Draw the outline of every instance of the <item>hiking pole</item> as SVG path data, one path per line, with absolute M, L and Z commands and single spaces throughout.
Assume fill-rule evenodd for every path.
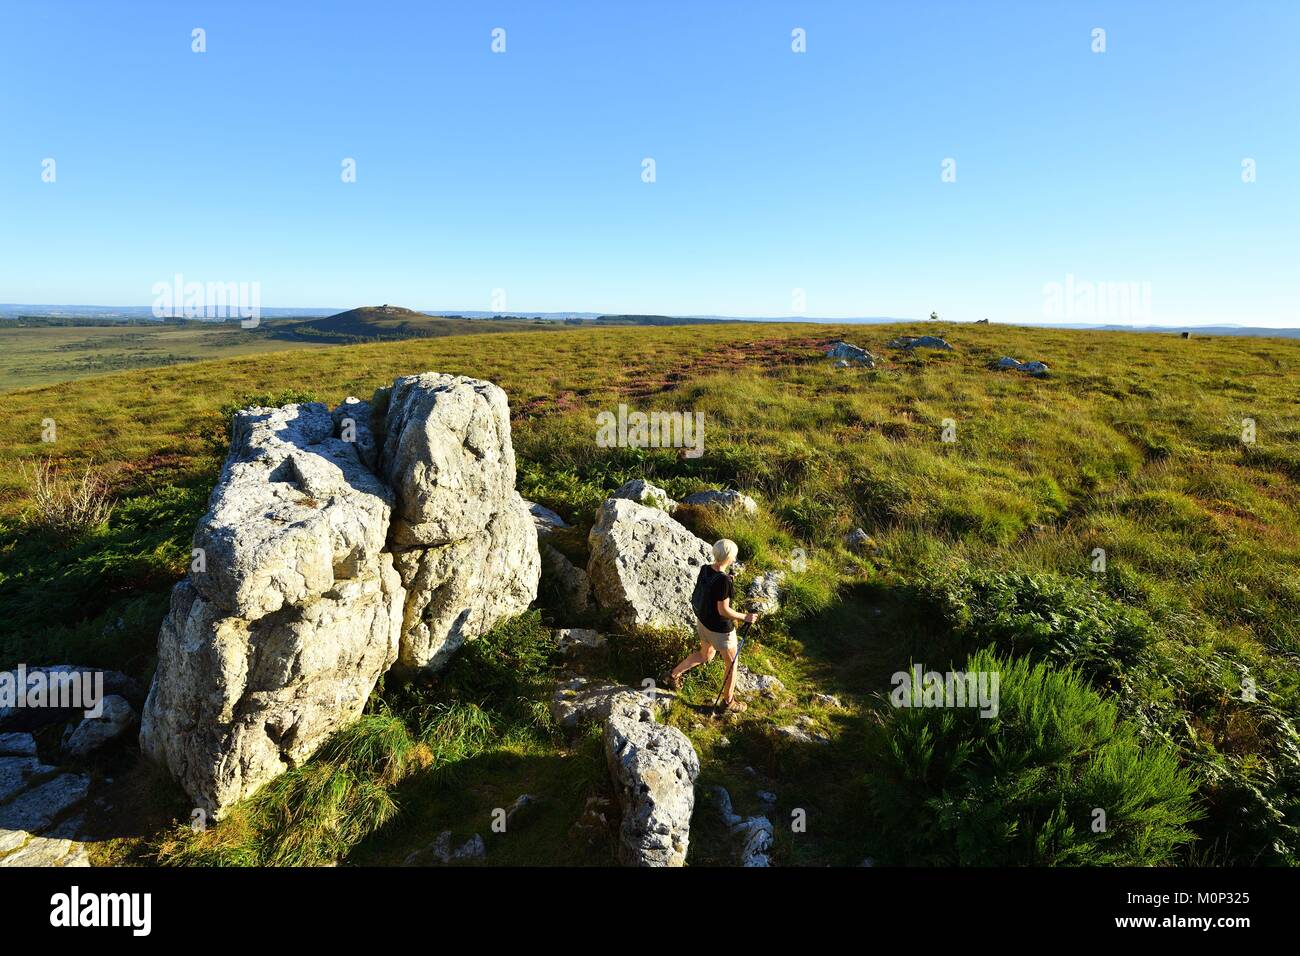
M 724 674 L 724 679 L 721 686 L 713 708 L 716 712 L 720 705 L 729 678 L 733 669 L 738 666 L 740 654 L 747 639 L 749 630 L 751 625 L 750 622 L 745 622 L 740 629 L 740 637 L 735 656 Z

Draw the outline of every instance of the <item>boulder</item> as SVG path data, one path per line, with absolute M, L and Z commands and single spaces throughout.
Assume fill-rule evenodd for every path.
M 403 591 L 389 555 L 379 554 L 367 576 L 341 581 L 313 602 L 253 621 L 222 614 L 185 581 L 177 585 L 159 637 L 157 674 L 143 713 L 140 740 L 142 752 L 170 769 L 197 806 L 218 817 L 229 805 L 252 795 L 263 784 L 308 759 L 329 736 L 359 718 L 378 679 L 397 658 Z
M 940 337 L 927 335 L 923 336 L 901 336 L 888 343 L 889 348 L 903 349 L 926 348 L 940 350 L 952 350 L 952 346 Z
M 679 730 L 656 723 L 649 703 L 642 694 L 624 693 L 612 702 L 603 737 L 607 762 L 622 814 L 619 832 L 619 861 L 628 866 L 684 866 L 689 842 L 690 819 L 694 806 L 694 783 L 700 771 L 699 760 L 689 739 Z
M 1011 357 L 1007 356 L 1003 356 L 996 362 L 996 367 L 1000 369 L 1019 369 L 1022 363 Z
M 379 469 L 396 491 L 390 543 L 406 594 L 399 659 L 406 667 L 439 670 L 465 641 L 480 637 L 499 621 L 524 611 L 536 597 L 542 565 L 533 514 L 514 488 L 516 474 L 506 393 L 492 383 L 459 376 L 426 373 L 396 379 L 390 391 L 377 393 L 376 402 L 388 401 Z
M 663 511 L 623 499 L 609 499 L 604 503 L 588 536 L 590 555 L 587 571 L 595 598 L 622 627 L 679 628 L 694 631 L 695 619 L 689 601 L 701 565 L 713 562 L 712 548 Z
M 551 715 L 555 724 L 563 730 L 572 732 L 589 723 L 609 718 L 614 701 L 621 696 L 630 693 L 642 697 L 644 706 L 652 710 L 664 708 L 673 699 L 671 693 L 666 691 L 657 692 L 654 701 L 630 686 L 578 676 L 565 676 L 557 683 L 550 706 Z
M 737 491 L 729 490 L 708 490 L 694 493 L 683 499 L 681 503 L 698 507 L 712 508 L 729 512 L 741 512 L 752 515 L 758 512 L 757 502 L 752 498 Z
M 1031 361 L 1020 365 L 1019 370 L 1035 377 L 1047 377 L 1050 373 L 1050 368 L 1044 363 L 1040 361 Z
M 102 747 L 124 736 L 136 723 L 136 712 L 125 699 L 116 695 L 104 697 L 101 716 L 97 717 L 85 717 L 76 727 L 63 747 L 64 756 L 75 759 L 84 759 Z
M 35 756 L 37 752 L 34 737 L 29 733 L 1 733 L 0 738 L 0 756 Z
M 328 407 L 317 402 L 272 409 L 255 407 L 235 413 L 231 448 L 194 537 L 194 546 L 202 551 L 202 564 L 190 574 L 191 583 L 208 604 L 229 615 L 253 622 L 281 608 L 305 603 L 328 591 L 336 580 L 355 577 L 361 566 L 384 548 L 392 499 L 391 491 L 361 462 L 356 443 L 334 438 L 334 422 Z
M 633 479 L 620 486 L 610 497 L 614 499 L 624 499 L 631 500 L 643 505 L 670 512 L 676 508 L 677 503 L 669 496 L 665 490 L 643 479 Z
M 851 364 L 856 364 L 871 368 L 875 367 L 875 357 L 866 350 L 842 341 L 837 341 L 830 346 L 826 353 L 827 358 L 841 360 L 836 364 L 840 367 L 847 367 Z
M 743 662 L 736 664 L 735 691 L 743 695 L 760 695 L 770 698 L 776 698 L 785 688 L 783 682 L 774 676 L 754 673 Z
M 194 539 L 205 550 L 206 562 L 175 587 L 158 640 L 158 666 L 141 718 L 140 742 L 143 753 L 170 769 L 197 806 L 216 816 L 278 775 L 307 759 L 331 734 L 359 717 L 375 684 L 397 657 L 404 593 L 391 556 L 384 551 L 393 494 L 361 461 L 358 443 L 334 436 L 335 418 L 324 405 L 310 404 L 237 412 L 232 431 L 232 447 Z

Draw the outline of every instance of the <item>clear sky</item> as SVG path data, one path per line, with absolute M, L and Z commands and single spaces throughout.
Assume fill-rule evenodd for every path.
M 635 3 L 135 2 L 6 0 L 0 8 L 0 302 L 149 305 L 157 281 L 259 282 L 263 307 L 399 304 L 422 309 L 492 310 L 498 288 L 508 310 L 794 315 L 801 288 L 808 317 L 890 316 L 1042 322 L 1048 283 L 1147 283 L 1150 323 L 1300 325 L 1300 2 L 855 1 Z M 193 28 L 206 30 L 206 53 L 192 53 Z M 806 30 L 806 53 L 792 51 L 794 29 Z M 356 183 L 342 182 L 342 163 L 356 160 Z M 493 53 L 493 29 L 505 29 L 505 53 Z M 1093 29 L 1105 29 L 1105 52 L 1094 53 Z M 955 182 L 942 182 L 944 160 L 955 160 Z M 1255 160 L 1255 182 L 1242 182 L 1245 159 Z M 644 159 L 654 159 L 655 182 L 643 182 Z

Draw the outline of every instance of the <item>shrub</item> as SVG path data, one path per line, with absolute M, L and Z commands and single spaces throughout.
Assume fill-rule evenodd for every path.
M 1073 666 L 1088 677 L 1101 682 L 1112 682 L 1122 669 L 1132 664 L 1150 639 L 1151 623 L 1143 612 L 1116 602 L 1088 585 L 1052 575 L 1021 572 L 979 571 L 953 574 L 931 590 L 948 624 L 966 648 L 993 644 L 1004 653 Z
M 1090 688 L 1077 671 L 1003 657 L 988 648 L 971 655 L 963 670 L 1000 675 L 998 716 L 988 719 L 967 708 L 883 708 L 869 726 L 866 745 L 867 787 L 883 839 L 900 861 L 948 865 L 1167 865 L 1194 837 L 1188 826 L 1200 817 L 1190 776 L 1179 768 L 1175 750 L 1165 745 L 1142 746 L 1134 726 L 1119 719 L 1115 705 Z M 1105 829 L 1094 833 L 1095 808 L 1106 811 Z
M 107 523 L 114 507 L 107 483 L 93 467 L 93 463 L 88 462 L 79 479 L 72 479 L 59 473 L 52 460 L 47 458 L 29 465 L 23 463 L 22 472 L 28 482 L 30 494 L 34 506 L 28 517 L 28 524 L 63 540 L 75 539 L 97 529 Z

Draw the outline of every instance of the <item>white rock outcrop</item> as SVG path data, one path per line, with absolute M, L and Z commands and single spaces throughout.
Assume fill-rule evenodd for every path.
M 655 723 L 652 706 L 643 694 L 632 692 L 619 695 L 611 703 L 603 737 L 607 761 L 622 815 L 619 831 L 619 861 L 628 866 L 684 866 L 688 848 L 690 821 L 694 806 L 694 784 L 700 770 L 699 759 L 689 739 L 678 729 Z
M 695 619 L 689 601 L 700 566 L 713 561 L 711 547 L 663 511 L 621 498 L 611 498 L 602 505 L 588 538 L 590 556 L 587 572 L 596 601 L 611 612 L 616 622 L 623 627 L 679 628 L 694 631 Z
M 312 755 L 329 736 L 359 717 L 378 680 L 398 659 L 413 667 L 437 668 L 461 645 L 534 600 L 540 568 L 533 517 L 514 489 L 515 471 L 506 394 L 490 382 L 428 373 L 399 378 L 371 404 L 350 397 L 333 411 L 318 403 L 247 409 L 234 415 L 231 449 L 194 538 L 199 558 L 176 588 L 159 636 L 158 667 L 141 718 L 140 747 L 171 771 L 199 807 L 216 815 Z
M 399 661 L 407 667 L 437 670 L 464 642 L 481 636 L 502 619 L 524 611 L 536 597 L 541 565 L 534 519 L 527 504 L 515 490 L 515 462 L 506 394 L 492 383 L 458 376 L 429 373 L 398 378 L 387 392 L 387 406 L 379 468 L 397 495 L 389 543 L 406 592 Z

